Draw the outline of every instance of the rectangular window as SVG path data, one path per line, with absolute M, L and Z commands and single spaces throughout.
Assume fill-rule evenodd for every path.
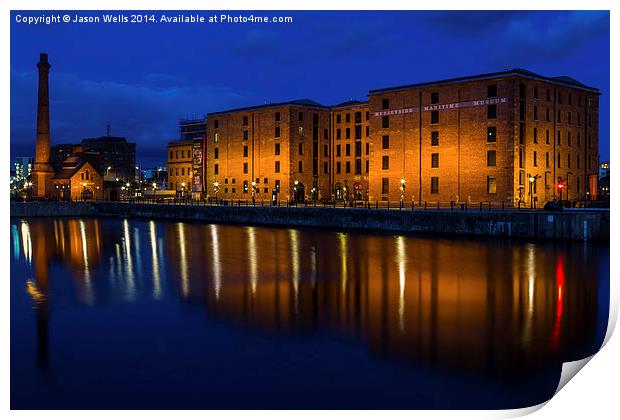
M 361 124 L 362 117 L 361 116 L 361 112 L 355 112 L 354 119 L 355 123 L 357 124 Z
M 356 125 L 355 128 L 355 139 L 357 140 L 361 140 L 362 136 L 362 126 L 360 125 Z
M 275 146 L 275 155 L 280 155 L 280 143 L 276 143 Z
M 538 166 L 537 161 L 537 153 L 535 150 L 533 153 L 533 166 L 536 167 Z
M 317 113 L 313 113 L 313 125 L 318 125 L 319 123 L 319 117 Z
M 438 146 L 439 144 L 439 131 L 432 131 L 431 134 L 431 146 Z
M 550 132 L 547 128 L 546 133 L 546 144 L 550 144 Z
M 298 119 L 300 122 L 304 120 L 304 114 L 303 112 L 299 112 L 298 115 Z
M 365 151 L 366 155 L 369 155 L 369 145 L 368 141 L 365 145 Z
M 491 150 L 487 151 L 487 166 L 496 166 L 496 151 L 494 150 Z
M 275 183 L 276 191 L 279 192 L 280 192 L 280 180 L 276 180 Z
M 280 120 L 280 112 L 275 112 L 274 118 L 275 122 L 279 122 Z
M 350 113 L 346 113 L 345 117 L 345 121 L 346 123 L 350 123 L 351 121 Z
M 336 165 L 336 173 L 339 174 L 341 173 L 341 162 L 337 162 Z
M 431 194 L 438 194 L 439 192 L 439 177 L 431 177 Z
M 496 179 L 497 178 L 488 176 L 487 179 L 487 194 L 496 194 Z
M 350 166 L 350 162 L 348 160 L 345 165 L 347 175 L 348 174 L 351 172 Z
M 389 192 L 389 178 L 382 178 L 382 194 L 388 194 Z
M 244 163 L 243 164 L 243 173 L 246 174 L 248 173 L 248 163 L 246 162 Z
M 438 168 L 439 166 L 439 153 L 435 153 L 431 154 L 431 168 Z
M 561 145 L 561 133 L 558 129 L 557 136 L 557 144 L 560 145 Z
M 324 174 L 328 174 L 328 163 L 326 162 L 325 161 L 323 165 L 324 169 Z
M 496 142 L 497 136 L 497 132 L 496 127 L 492 126 L 487 128 L 487 142 Z
M 336 156 L 339 157 L 341 156 L 341 145 L 339 144 L 340 145 L 336 145 Z
M 557 155 L 557 168 L 561 168 L 561 156 L 559 152 Z
M 546 162 L 546 166 L 547 168 L 550 167 L 549 152 L 546 152 L 545 158 Z
M 249 136 L 249 134 L 247 130 L 244 130 L 243 133 L 243 140 L 248 140 Z
M 431 104 L 438 104 L 439 102 L 439 93 L 437 92 L 432 92 L 431 95 Z
M 496 119 L 497 113 L 497 105 L 488 105 L 487 108 L 487 118 L 490 119 Z
M 362 143 L 358 141 L 359 142 L 355 142 L 355 157 L 361 157 L 362 153 Z
M 280 127 L 275 127 L 275 131 L 274 136 L 276 138 L 280 138 Z
M 328 157 L 329 155 L 329 148 L 327 144 L 325 144 L 324 147 L 324 153 L 323 153 L 325 157 Z
M 389 116 L 383 116 L 382 119 L 382 128 L 389 128 Z
M 351 137 L 351 132 L 350 128 L 347 127 L 345 130 L 345 139 L 350 139 Z
M 303 161 L 299 161 L 298 164 L 298 172 L 301 173 L 303 172 Z
M 298 146 L 298 153 L 299 155 L 303 155 L 303 143 L 299 143 Z
M 487 97 L 492 98 L 496 97 L 497 95 L 497 85 L 488 85 L 487 90 Z
M 570 152 L 567 156 L 567 166 L 570 170 L 571 166 L 571 157 Z
M 341 123 L 341 114 L 337 114 L 336 117 L 336 123 L 339 124 Z
M 329 129 L 324 129 L 324 140 L 328 140 L 329 139 L 328 130 Z
M 214 166 L 214 174 L 217 175 L 219 174 L 219 166 L 220 165 L 216 164 Z
M 336 131 L 336 139 L 339 140 L 341 139 L 341 130 L 339 127 Z
M 551 121 L 550 114 L 550 110 L 548 107 L 546 110 L 546 119 L 548 122 Z
M 350 144 L 346 144 L 345 147 L 345 156 L 349 156 L 351 155 L 350 148 Z
M 389 109 L 389 99 L 385 98 L 382 101 L 382 109 Z
M 534 98 L 538 99 L 538 88 L 536 85 L 534 88 Z
M 219 150 L 220 149 L 216 148 L 214 150 L 214 159 L 218 159 L 219 157 Z
M 243 157 L 248 157 L 248 146 L 246 145 L 247 146 L 243 146 Z
M 439 111 L 431 111 L 431 124 L 438 124 L 439 122 Z
M 214 128 L 218 128 L 219 126 L 219 122 L 216 118 L 214 121 Z
M 370 132 L 369 131 L 370 127 L 368 126 L 366 126 L 365 129 L 365 136 L 368 137 L 370 136 Z
M 355 174 L 359 174 L 358 175 L 362 173 L 362 163 L 359 159 L 355 161 Z
M 557 119 L 558 123 L 561 123 L 562 122 L 561 117 L 561 112 L 562 111 L 558 110 L 557 115 Z
M 389 149 L 389 135 L 383 135 L 382 138 L 382 148 L 385 149 Z
M 243 124 L 244 126 L 248 125 L 248 118 L 247 116 L 243 116 Z
M 389 168 L 389 156 L 383 156 L 382 159 L 382 169 L 384 170 L 388 170 Z
M 533 109 L 534 111 L 534 120 L 538 120 L 538 107 L 536 106 L 535 105 Z
M 274 172 L 276 173 L 280 173 L 280 161 L 275 161 L 275 167 Z

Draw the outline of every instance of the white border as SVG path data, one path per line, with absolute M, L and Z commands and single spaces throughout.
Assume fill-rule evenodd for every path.
M 8 149 L 10 134 L 9 126 L 10 82 L 8 59 L 10 44 L 10 9 L 33 10 L 44 9 L 69 10 L 75 9 L 92 10 L 206 10 L 374 10 L 378 8 L 389 10 L 551 10 L 611 10 L 611 86 L 610 135 L 612 139 L 618 139 L 618 100 L 620 93 L 617 81 L 620 74 L 618 37 L 620 2 L 597 0 L 553 0 L 549 1 L 533 0 L 469 0 L 423 1 L 383 0 L 379 3 L 367 0 L 265 0 L 260 3 L 234 0 L 217 0 L 208 2 L 195 0 L 136 0 L 128 4 L 127 0 L 56 0 L 52 1 L 34 0 L 6 0 L 1 3 L 0 38 L 0 57 L 4 58 L 1 69 L 2 109 L 1 119 L 3 146 Z M 618 414 L 618 384 L 620 345 L 617 338 L 608 342 L 617 318 L 619 282 L 617 240 L 611 240 L 611 301 L 610 322 L 604 349 L 592 359 L 574 381 L 570 381 L 544 408 L 533 415 L 539 418 L 615 418 Z M 53 419 L 81 418 L 85 415 L 97 419 L 111 416 L 130 417 L 145 415 L 155 419 L 167 419 L 171 414 L 203 419 L 205 415 L 226 419 L 250 416 L 254 419 L 287 419 L 293 414 L 305 417 L 315 417 L 368 419 L 380 416 L 402 419 L 417 416 L 424 418 L 451 418 L 455 417 L 480 418 L 512 417 L 535 411 L 539 406 L 524 410 L 494 411 L 339 411 L 299 412 L 279 411 L 173 412 L 151 411 L 138 413 L 129 411 L 109 412 L 96 411 L 85 413 L 80 411 L 36 412 L 10 412 L 11 416 L 18 418 L 31 418 L 42 416 Z M 0 292 L 0 307 L 3 315 L 0 324 L 0 373 L 0 406 L 3 412 L 9 410 L 9 280 L 7 262 Z M 5 261 L 9 261 L 8 232 L 9 227 L 6 221 L 1 227 L 5 240 L 0 242 L 0 254 Z M 9 152 L 5 149 L 0 155 L 0 168 L 9 169 Z M 1 194 L 2 213 L 9 218 L 8 194 Z M 611 163 L 620 162 L 617 146 L 611 141 Z M 618 225 L 614 214 L 611 224 L 611 238 L 618 238 Z M 612 195 L 612 213 L 616 213 L 620 194 Z

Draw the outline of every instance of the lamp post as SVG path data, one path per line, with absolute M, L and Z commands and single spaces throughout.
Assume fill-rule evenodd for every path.
M 255 200 L 256 186 L 256 182 L 254 181 L 252 181 L 252 204 L 255 205 Z
M 534 184 L 536 181 L 540 176 L 541 175 L 534 175 L 528 174 L 529 182 L 529 187 L 530 203 L 530 207 L 533 208 L 534 208 L 533 199 L 533 188 Z
M 185 197 L 185 184 L 186 186 L 185 182 L 182 182 L 181 185 L 181 197 Z
M 217 203 L 217 197 L 219 190 L 219 182 L 217 181 L 216 180 L 213 184 L 213 188 L 215 196 L 215 199 Z
M 294 182 L 294 195 L 293 193 L 294 202 L 297 203 L 297 190 L 299 182 L 300 181 L 296 180 Z
M 106 169 L 106 178 L 109 178 L 109 171 L 112 169 L 111 166 L 108 166 Z
M 401 197 L 400 202 L 402 208 L 404 205 L 404 196 L 406 187 L 405 184 L 406 181 L 403 177 L 400 181 L 401 185 L 400 187 L 401 193 Z

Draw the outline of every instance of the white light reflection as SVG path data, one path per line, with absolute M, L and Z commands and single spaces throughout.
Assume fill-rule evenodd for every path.
M 531 343 L 532 338 L 534 311 L 534 296 L 535 290 L 536 268 L 535 258 L 536 250 L 535 246 L 529 243 L 526 247 L 526 270 L 528 281 L 528 295 L 526 317 L 523 332 L 523 341 L 528 344 Z
M 89 263 L 88 258 L 87 245 L 86 230 L 84 221 L 80 219 L 79 223 L 82 246 L 83 259 L 84 263 L 84 273 L 85 295 L 85 300 L 87 304 L 92 304 L 94 300 L 94 294 L 90 274 Z
M 218 233 L 218 229 L 216 225 L 211 225 L 210 230 L 212 242 L 213 270 L 214 288 L 215 296 L 217 302 L 219 300 L 221 288 L 221 276 L 220 255 Z
M 19 232 L 17 226 L 18 225 L 11 225 L 11 231 L 13 243 L 14 257 L 15 260 L 18 260 L 20 255 L 21 249 L 20 250 Z
M 405 329 L 404 322 L 405 302 L 406 270 L 406 265 L 407 261 L 406 259 L 405 240 L 401 235 L 396 238 L 397 252 L 397 261 L 399 273 L 399 304 L 398 308 L 399 322 L 399 328 L 402 333 Z
M 347 235 L 343 233 L 339 233 L 340 254 L 341 258 L 341 289 L 343 297 L 346 295 L 347 281 Z
M 152 251 L 152 260 L 153 282 L 153 297 L 158 300 L 161 296 L 161 283 L 159 267 L 159 261 L 157 249 L 157 244 L 156 227 L 155 223 L 152 219 L 149 223 L 150 237 L 150 243 Z
M 250 280 L 252 295 L 255 295 L 257 286 L 258 278 L 258 271 L 257 262 L 258 260 L 256 244 L 256 232 L 254 227 L 247 227 L 248 239 L 248 255 L 250 274 Z
M 32 246 L 29 226 L 26 222 L 22 221 L 21 226 L 22 246 L 26 262 L 31 263 L 32 259 Z
M 126 260 L 125 268 L 126 266 L 126 274 L 125 278 L 127 283 L 126 286 L 126 295 L 128 300 L 133 300 L 135 297 L 135 286 L 133 274 L 133 263 L 131 253 L 130 242 L 129 223 L 127 219 L 124 218 L 123 227 L 124 256 Z M 122 260 L 119 254 L 119 265 L 121 265 Z
M 178 223 L 178 232 L 180 256 L 181 280 L 182 295 L 187 298 L 189 291 L 188 266 L 186 248 L 185 227 L 183 223 Z

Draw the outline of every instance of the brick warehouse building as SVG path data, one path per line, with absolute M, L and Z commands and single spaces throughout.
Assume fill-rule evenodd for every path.
M 519 68 L 507 71 L 397 87 L 371 90 L 368 102 L 352 101 L 329 107 L 307 100 L 265 105 L 208 114 L 205 154 L 205 193 L 212 198 L 217 190 L 218 198 L 270 200 L 274 189 L 278 191 L 278 199 L 347 199 L 428 202 L 504 202 L 507 206 L 535 203 L 539 206 L 554 198 L 577 200 L 596 198 L 598 150 L 598 90 L 584 85 L 568 77 L 544 77 Z

